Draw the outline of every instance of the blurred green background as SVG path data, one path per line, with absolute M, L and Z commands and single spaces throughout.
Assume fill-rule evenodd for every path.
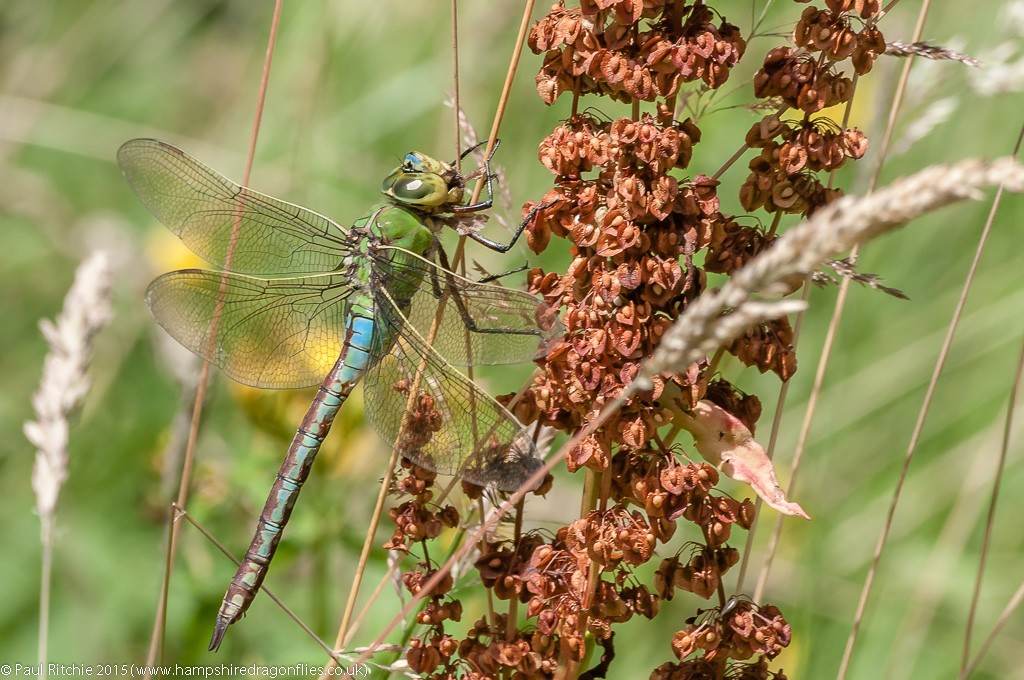
M 112 161 L 118 145 L 133 137 L 154 136 L 177 144 L 231 178 L 242 173 L 272 8 L 272 2 L 192 0 L 138 2 L 10 0 L 0 5 L 0 286 L 0 546 L 0 663 L 35 663 L 40 547 L 30 479 L 34 451 L 21 434 L 46 351 L 37 320 L 57 315 L 77 264 L 93 248 L 107 249 L 115 262 L 114 320 L 99 338 L 91 371 L 94 385 L 72 431 L 70 477 L 59 504 L 49 661 L 68 663 L 141 663 L 145 657 L 162 570 L 165 506 L 176 488 L 174 466 L 188 404 L 178 375 L 187 375 L 191 361 L 152 323 L 141 297 L 155 274 L 194 263 L 187 253 L 136 201 Z M 989 205 L 983 202 L 949 208 L 866 248 L 859 266 L 909 294 L 909 303 L 854 287 L 794 497 L 816 518 L 810 524 L 788 518 L 765 599 L 779 605 L 794 627 L 794 643 L 778 662 L 793 678 L 834 675 L 925 386 Z M 1024 264 L 1021 199 L 1008 196 L 1000 212 L 900 505 L 849 677 L 949 677 L 957 666 L 1002 424 L 1024 322 Z M 251 185 L 351 223 L 377 199 L 380 179 L 412 148 L 447 158 L 455 154 L 452 110 L 442 104 L 452 88 L 448 2 L 353 1 L 285 3 Z M 983 72 L 952 63 L 918 63 L 882 182 L 932 163 L 1009 153 L 1021 122 L 1021 91 L 992 93 L 998 59 L 1021 59 L 1020 6 L 980 1 L 971 10 L 991 20 L 973 23 L 951 11 L 929 23 L 924 35 L 988 60 Z M 332 639 L 386 456 L 385 446 L 363 427 L 357 399 L 345 408 L 303 495 L 267 583 L 325 638 Z M 205 411 L 190 511 L 236 553 L 241 553 L 308 395 L 258 394 L 217 378 Z M 234 567 L 186 525 L 171 591 L 165 661 L 184 663 L 323 661 L 318 649 L 266 598 L 259 599 L 216 656 L 205 652 L 213 617 Z M 516 2 L 463 2 L 460 17 L 463 107 L 483 137 L 489 128 L 522 11 Z M 513 223 L 523 202 L 540 198 L 551 177 L 536 161 L 537 143 L 568 111 L 568 98 L 546 108 L 533 93 L 539 59 L 527 52 L 514 86 L 497 161 L 505 168 Z M 1024 486 L 1019 434 L 1015 431 L 976 631 L 984 636 L 1024 575 L 1024 520 L 1016 505 Z M 750 100 L 749 76 L 778 37 L 754 40 L 714 112 L 706 113 L 690 173 L 713 173 L 739 146 L 755 115 L 729 106 Z M 670 637 L 703 602 L 676 598 L 654 622 L 633 621 L 617 637 L 616 677 L 642 677 L 671 656 Z M 778 450 L 784 483 L 836 289 L 814 290 Z M 902 61 L 884 58 L 859 85 L 853 122 L 878 141 Z M 1024 652 L 1024 618 L 1015 614 L 974 677 L 1012 678 Z M 578 480 L 561 480 L 552 496 L 529 509 L 535 526 L 571 519 Z M 725 375 L 766 403 L 759 434 L 767 437 L 778 381 L 726 363 Z M 471 255 L 495 272 L 530 262 L 558 271 L 566 266 L 565 246 L 555 243 L 541 259 L 520 250 L 502 259 L 474 248 Z M 860 164 L 844 169 L 839 183 L 850 193 L 862 193 L 879 151 L 874 145 Z M 909 39 L 918 8 L 906 4 L 881 23 L 887 39 Z M 787 32 L 803 6 L 778 2 L 765 23 L 766 31 Z M 483 377 L 494 393 L 514 391 L 530 372 L 528 366 Z M 737 210 L 736 191 L 746 175 L 744 159 L 723 177 L 723 210 Z M 357 639 L 362 645 L 399 607 L 390 592 Z M 728 1 L 715 6 L 747 32 L 751 24 L 751 4 Z M 755 568 L 776 517 L 766 512 L 755 542 Z M 611 116 L 628 115 L 628 108 L 594 98 L 583 102 Z M 370 583 L 383 572 L 384 555 L 376 553 Z M 722 487 L 741 497 L 749 491 L 727 480 Z

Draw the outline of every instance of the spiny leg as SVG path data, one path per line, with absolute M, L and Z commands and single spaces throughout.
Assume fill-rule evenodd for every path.
M 469 313 L 458 287 L 451 277 L 453 273 L 445 251 L 439 247 L 436 252 L 441 268 L 445 273 L 447 280 L 446 287 L 449 295 L 454 301 L 463 323 L 470 332 L 480 333 L 514 335 L 537 335 L 536 331 L 525 329 L 518 330 L 514 329 L 489 329 L 479 328 Z M 488 277 L 489 281 L 526 269 L 525 265 L 521 268 L 493 276 Z M 435 293 L 440 298 L 436 277 L 432 276 Z M 487 279 L 479 282 L 486 283 Z
M 476 212 L 490 208 L 493 204 L 493 187 L 492 183 L 495 176 L 490 170 L 490 161 L 500 145 L 500 140 L 496 140 L 491 152 L 484 160 L 483 170 L 486 181 L 487 198 L 483 201 L 474 204 L 455 206 L 451 208 L 451 213 L 465 213 Z M 484 140 L 462 154 L 461 158 L 465 158 L 466 155 L 487 142 Z
M 469 238 L 492 250 L 501 253 L 506 253 L 512 248 L 527 226 L 534 218 L 537 213 L 554 205 L 563 199 L 556 199 L 556 200 L 536 206 L 529 211 L 514 233 L 510 241 L 506 244 L 501 243 L 487 238 L 477 233 L 472 233 L 468 234 Z
M 528 263 L 515 268 L 498 274 L 492 274 L 477 280 L 478 283 L 490 283 L 515 274 L 525 271 L 529 268 Z

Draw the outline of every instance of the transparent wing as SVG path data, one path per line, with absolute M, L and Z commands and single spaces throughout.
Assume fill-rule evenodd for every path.
M 451 364 L 462 366 L 520 363 L 529 361 L 542 354 L 550 343 L 565 333 L 554 311 L 537 297 L 525 292 L 476 282 L 451 272 L 411 252 L 383 247 L 374 259 L 374 266 L 383 272 L 382 279 L 390 283 L 387 287 L 393 290 L 414 290 L 405 313 L 407 323 L 423 337 L 428 337 L 435 320 L 439 320 L 432 348 Z
M 302 207 L 244 188 L 220 175 L 174 146 L 153 139 L 135 139 L 124 144 L 117 153 L 118 162 L 127 181 L 145 206 L 193 251 L 214 265 L 235 272 L 261 275 L 288 275 L 334 271 L 339 267 L 348 250 L 344 243 L 345 231 L 330 219 Z M 229 247 L 234 239 L 233 255 L 228 257 Z
M 396 445 L 403 456 L 426 468 L 445 474 L 453 474 L 479 485 L 495 484 L 501 490 L 515 490 L 540 466 L 533 443 L 516 419 L 503 407 L 445 361 L 410 326 L 390 298 L 378 295 L 376 299 L 376 320 L 379 331 L 374 334 L 373 355 L 379 358 L 367 373 L 364 384 L 367 418 L 376 431 L 386 440 Z
M 183 346 L 221 368 L 228 376 L 239 382 L 261 388 L 293 388 L 319 384 L 339 357 L 345 335 L 345 322 L 352 290 L 341 275 L 317 275 L 284 279 L 267 279 L 203 270 L 180 270 L 159 277 L 147 288 L 147 303 L 158 322 Z M 211 343 L 210 336 L 216 318 L 216 338 Z

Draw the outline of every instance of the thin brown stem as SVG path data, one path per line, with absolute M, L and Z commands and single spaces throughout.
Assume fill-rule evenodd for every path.
M 40 613 L 38 630 L 37 655 L 39 667 L 45 670 L 48 656 L 48 635 L 49 631 L 53 548 L 54 540 L 54 521 L 52 517 L 41 517 L 41 531 L 42 551 L 40 569 L 40 588 L 39 607 Z
M 748 533 L 737 577 L 736 593 L 743 592 L 745 588 L 746 574 L 750 563 L 754 541 L 763 503 L 759 495 L 754 500 L 754 519 Z M 786 381 L 781 384 L 775 405 L 775 409 L 766 454 L 770 460 L 774 458 L 789 389 L 791 381 Z M 763 562 L 768 565 L 761 574 L 765 580 L 770 569 L 770 564 L 777 549 L 781 533 L 783 515 L 776 516 L 775 526 Z M 793 347 L 795 351 L 798 346 L 806 314 L 802 312 L 797 314 L 793 332 Z M 811 278 L 809 274 L 804 280 L 801 301 L 806 304 L 810 298 Z M 759 579 L 757 592 L 753 601 L 760 602 L 759 597 L 763 592 L 765 581 Z M 787 496 L 791 497 L 794 482 L 792 476 L 787 491 Z M 791 464 L 794 474 L 798 466 L 798 460 L 794 459 Z
M 704 373 L 708 376 L 714 376 L 718 369 L 718 366 L 725 353 L 725 347 L 718 349 L 710 359 L 708 363 L 708 370 Z
M 734 164 L 735 164 L 750 147 L 748 145 L 744 144 L 714 173 L 711 176 L 712 179 L 718 179 Z
M 506 641 L 512 641 L 515 637 L 518 628 L 517 621 L 518 606 L 519 602 L 516 597 L 509 598 L 509 609 L 506 624 Z M 519 545 L 522 537 L 523 516 L 525 499 L 521 499 L 516 507 L 514 526 L 513 545 Z M 487 588 L 488 596 L 491 597 L 491 590 Z
M 965 632 L 960 671 L 960 678 L 966 678 L 972 637 L 991 539 L 999 491 L 1005 468 L 1005 464 L 1014 420 L 1016 400 L 1021 386 L 1021 376 L 1024 371 L 1024 346 L 1022 346 L 1013 385 L 1010 393 L 1002 440 L 992 489 L 982 545 L 979 555 L 977 572 Z M 980 257 L 980 252 L 989 234 L 1005 190 L 1000 186 L 993 200 L 968 278 L 972 280 Z M 1024 137 L 1024 126 L 1019 132 L 1014 151 L 1014 158 L 1018 157 Z
M 242 181 L 243 187 L 249 183 L 266 95 L 279 24 L 283 0 L 276 0 L 274 7 L 250 135 L 249 144 Z M 195 397 L 176 503 L 178 507 L 185 507 L 190 489 L 200 422 L 210 371 L 210 364 L 204 360 Z M 178 542 L 179 522 L 169 521 L 170 536 L 168 552 L 146 663 L 147 669 L 155 665 L 161 653 L 166 622 L 167 601 Z M 240 225 L 240 215 L 236 215 L 225 259 L 224 270 L 230 269 Z M 210 347 L 215 344 L 219 319 L 219 311 L 223 304 L 225 280 L 223 280 L 209 334 Z M 151 677 L 147 671 L 145 678 Z
M 948 331 L 946 340 L 940 353 L 907 448 L 903 466 L 900 472 L 886 519 L 880 532 L 870 566 L 862 590 L 836 680 L 844 680 L 848 671 L 855 645 L 866 609 L 867 602 L 887 539 L 909 467 L 914 455 L 926 415 L 930 409 L 930 405 L 962 310 L 962 306 L 973 276 L 974 266 L 968 276 Z M 878 184 L 882 168 L 887 158 L 896 123 L 907 89 L 911 69 L 915 60 L 911 55 L 904 64 L 894 95 L 882 141 L 879 146 L 878 160 L 869 183 L 869 192 L 873 192 Z M 924 0 L 920 8 L 912 40 L 920 40 L 932 0 Z M 850 278 L 844 278 L 840 288 L 840 298 L 837 302 L 837 313 L 841 314 L 840 302 L 845 305 L 846 295 L 850 285 Z M 823 353 L 821 361 L 827 364 L 828 354 Z M 851 259 L 855 260 L 857 251 L 851 252 Z
M 394 573 L 398 568 L 401 562 L 396 559 L 391 561 L 385 573 L 374 588 L 360 612 L 353 619 L 349 627 L 348 632 L 345 638 L 342 642 L 340 648 L 344 649 L 349 645 L 353 637 L 374 604 L 379 597 L 383 594 L 384 590 L 391 581 Z
M 496 626 L 498 622 L 498 618 L 494 603 L 494 594 L 492 588 L 485 588 L 487 603 L 487 607 L 488 619 L 492 625 Z M 482 496 L 481 498 L 477 499 L 477 511 L 480 518 L 485 517 L 485 508 Z M 483 554 L 482 549 L 480 554 Z M 483 545 L 482 543 L 477 545 Z
M 484 153 L 485 158 L 490 157 L 496 143 L 507 105 L 523 48 L 528 34 L 529 24 L 533 11 L 535 0 L 526 0 L 515 44 L 489 133 L 486 147 Z M 464 266 L 464 252 L 466 237 L 462 236 L 459 240 L 452 261 L 454 267 Z M 474 187 L 470 203 L 478 203 L 485 181 L 478 181 Z
M 354 636 L 355 632 L 370 610 L 382 593 L 387 584 L 391 581 L 392 576 L 398 568 L 400 564 L 400 560 L 394 560 L 389 566 L 385 574 L 378 583 L 357 616 L 355 616 L 343 641 L 341 647 L 344 648 L 348 646 Z M 458 481 L 457 479 L 452 479 L 448 485 L 437 498 L 436 503 L 440 505 L 448 496 Z
M 462 131 L 460 120 L 461 105 L 460 90 L 458 13 L 458 5 L 457 0 L 451 0 L 450 6 L 451 22 L 452 50 L 453 102 L 455 130 L 455 158 L 456 168 L 460 173 L 462 167 L 461 163 L 462 159 L 461 149 Z
M 966 676 L 973 674 L 982 658 L 984 658 L 993 643 L 1018 608 L 1024 600 L 1024 582 L 1022 582 L 1017 589 L 1004 608 L 992 629 L 974 657 L 968 665 L 966 669 Z
M 981 657 L 981 653 L 969 664 L 970 649 L 980 596 L 985 574 L 985 569 L 989 552 L 1001 485 L 1004 475 L 1018 397 L 1024 372 L 1024 343 L 1022 343 L 1019 355 L 1013 383 L 1009 396 L 998 460 L 996 466 L 985 525 L 983 540 L 978 560 L 977 571 L 964 637 L 963 651 L 959 679 L 964 680 L 969 676 L 971 669 Z
M 602 512 L 606 511 L 608 502 L 611 496 L 611 484 L 613 476 L 610 470 L 607 469 L 601 472 L 600 478 L 601 482 L 599 510 Z
M 831 352 L 849 288 L 849 279 L 844 278 L 825 340 L 822 356 L 817 367 L 805 414 L 790 466 L 790 478 L 786 493 L 791 497 L 793 493 L 808 439 L 818 399 L 821 394 L 828 364 L 826 359 Z M 777 515 L 765 554 L 755 589 L 754 601 L 759 601 L 765 590 L 776 552 L 780 544 L 783 527 L 783 515 Z M 767 455 L 773 459 L 789 384 L 787 380 L 780 388 Z M 755 520 L 748 537 L 747 545 L 739 575 L 739 583 L 743 583 L 750 551 L 762 501 L 758 497 L 755 502 Z M 844 108 L 844 116 L 841 128 L 847 129 L 856 91 L 857 77 L 855 73 L 850 98 Z M 805 313 L 801 312 L 797 315 L 793 339 L 793 347 L 796 351 Z M 806 275 L 803 284 L 802 302 L 808 303 L 812 276 Z M 774 235 L 781 221 L 782 213 L 776 211 L 769 233 Z M 829 173 L 828 186 L 832 188 L 835 176 L 835 171 Z M 855 258 L 856 246 L 853 252 Z
M 368 528 L 366 532 L 358 563 L 354 573 L 342 619 L 335 638 L 334 647 L 337 651 L 343 649 L 352 619 L 358 594 L 372 548 L 375 542 L 376 531 L 380 521 L 399 457 L 398 448 L 394 447 L 392 451 L 384 478 L 383 478 Z

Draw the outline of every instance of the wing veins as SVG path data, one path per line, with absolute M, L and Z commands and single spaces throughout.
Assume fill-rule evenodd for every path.
M 467 464 L 479 465 L 482 461 L 478 458 L 487 448 L 489 437 L 500 437 L 507 446 L 528 447 L 529 458 L 535 458 L 532 442 L 523 430 L 521 425 L 509 411 L 467 377 L 453 368 L 444 358 L 429 345 L 419 331 L 406 322 L 406 317 L 387 292 L 382 290 L 380 296 L 375 296 L 379 313 L 376 322 L 386 324 L 396 336 L 388 353 L 394 355 L 401 371 L 403 363 L 410 375 L 421 374 L 420 388 L 434 396 L 435 408 L 445 414 L 442 426 L 424 446 L 434 451 L 425 453 L 422 448 L 409 454 L 418 463 L 445 474 L 457 474 L 475 483 L 484 484 L 494 481 L 508 485 L 509 479 L 485 478 L 489 470 L 464 469 Z M 459 431 L 457 414 L 459 404 L 465 405 L 467 413 L 472 411 L 474 426 L 472 439 L 467 442 L 465 434 Z M 369 390 L 387 389 L 374 381 L 368 381 Z M 371 422 L 376 427 L 376 408 L 371 405 Z M 453 453 L 453 449 L 468 449 L 468 454 Z

